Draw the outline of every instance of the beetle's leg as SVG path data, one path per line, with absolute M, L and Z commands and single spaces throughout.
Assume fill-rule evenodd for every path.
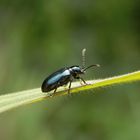
M 57 88 L 55 88 L 54 92 L 49 95 L 51 98 L 56 92 Z
M 85 85 L 88 85 L 88 83 L 86 83 L 86 81 L 81 77 L 78 78 L 81 79 Z
M 70 80 L 70 82 L 68 90 L 68 94 L 70 94 L 70 92 L 72 80 Z
M 55 94 L 57 89 L 56 87 L 53 94 Z

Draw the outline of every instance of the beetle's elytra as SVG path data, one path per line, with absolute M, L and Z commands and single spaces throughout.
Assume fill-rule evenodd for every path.
M 85 73 L 87 69 L 91 68 L 91 67 L 95 66 L 99 67 L 99 65 L 98 64 L 92 65 L 89 66 L 85 68 L 85 53 L 86 49 L 84 49 L 82 50 L 83 62 L 83 67 L 78 66 L 76 65 L 69 67 L 62 68 L 53 73 L 44 80 L 41 87 L 43 93 L 44 92 L 48 92 L 52 90 L 54 90 L 53 94 L 55 94 L 56 91 L 58 87 L 69 84 L 68 91 L 68 95 L 70 92 L 71 84 L 74 79 L 80 79 L 85 83 L 83 84 L 87 84 L 83 78 L 80 76 Z

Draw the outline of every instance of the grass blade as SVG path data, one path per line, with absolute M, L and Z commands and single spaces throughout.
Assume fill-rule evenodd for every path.
M 52 91 L 48 93 L 42 93 L 40 88 L 35 88 L 37 89 L 26 90 L 18 92 L 11 93 L 3 95 L 0 96 L 0 113 L 4 112 L 11 109 L 24 105 L 35 102 L 43 100 L 49 98 L 53 98 L 49 95 L 54 92 Z M 109 78 L 102 79 L 98 80 L 90 80 L 85 82 L 89 83 L 91 84 L 86 85 L 82 85 L 78 82 L 73 82 L 72 84 L 71 93 L 77 93 L 80 91 L 88 90 L 102 87 L 109 86 L 117 84 L 127 83 L 135 81 L 139 81 L 140 79 L 140 71 L 135 71 L 137 72 L 134 72 L 122 75 Z M 67 88 L 65 87 L 59 87 L 55 95 L 53 97 L 62 95 L 66 95 L 67 93 Z

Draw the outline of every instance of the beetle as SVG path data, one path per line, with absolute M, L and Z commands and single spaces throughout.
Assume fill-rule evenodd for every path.
M 91 65 L 85 68 L 85 55 L 86 49 L 84 49 L 82 50 L 83 62 L 83 66 L 81 67 L 77 65 L 74 65 L 69 67 L 65 67 L 60 69 L 53 73 L 44 80 L 41 87 L 42 92 L 48 92 L 54 90 L 54 93 L 53 91 L 52 95 L 55 94 L 58 87 L 66 85 L 69 83 L 68 91 L 68 95 L 70 93 L 71 85 L 71 84 L 74 79 L 78 79 L 83 80 L 81 81 L 85 84 L 87 84 L 85 80 L 80 76 L 83 74 L 85 74 L 86 70 L 90 68 L 95 66 L 98 67 L 101 65 L 97 64 Z

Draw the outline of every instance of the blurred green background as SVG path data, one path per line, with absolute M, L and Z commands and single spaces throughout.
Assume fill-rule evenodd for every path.
M 46 76 L 58 69 L 65 66 L 70 66 L 76 64 L 81 65 L 81 49 L 87 48 L 86 65 L 99 63 L 102 67 L 94 70 L 89 70 L 84 77 L 86 79 L 102 78 L 127 73 L 140 69 L 140 0 L 134 0 L 70 0 L 15 0 L 11 1 L 7 0 L 0 0 L 0 92 L 1 94 L 39 87 Z M 66 96 L 56 98 L 25 106 L 0 114 L 0 139 L 5 140 L 90 140 L 140 140 L 140 83 L 133 83 L 131 84 L 93 90 L 68 97 Z

